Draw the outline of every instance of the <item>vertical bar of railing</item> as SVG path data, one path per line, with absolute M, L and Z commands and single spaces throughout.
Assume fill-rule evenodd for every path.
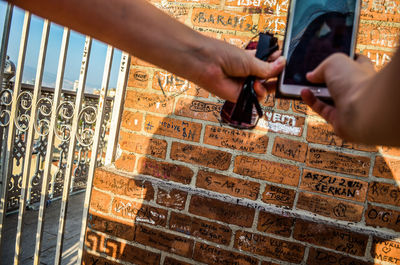
M 23 170 L 21 193 L 19 208 L 18 222 L 17 229 L 14 260 L 14 265 L 18 265 L 20 261 L 21 255 L 21 239 L 23 231 L 23 221 L 25 212 L 26 204 L 27 193 L 29 185 L 30 173 L 30 168 L 32 157 L 33 144 L 34 140 L 35 132 L 35 128 L 34 128 L 37 116 L 37 112 L 36 110 L 38 101 L 40 96 L 43 73 L 47 49 L 50 22 L 48 20 L 44 20 L 40 50 L 39 53 L 37 69 L 32 101 L 31 110 L 29 121 L 29 128 L 26 143 L 26 147 Z
M 53 156 L 53 147 L 55 136 L 54 130 L 56 126 L 57 120 L 57 108 L 60 101 L 65 67 L 66 57 L 67 53 L 70 34 L 70 30 L 68 28 L 64 28 L 64 31 L 61 46 L 59 61 L 56 80 L 55 87 L 52 109 L 52 113 L 47 141 L 47 148 L 45 160 L 45 166 L 43 174 L 40 205 L 38 217 L 38 223 L 36 237 L 36 243 L 34 255 L 34 265 L 40 265 L 40 256 L 43 231 L 45 216 L 45 209 L 46 203 L 48 199 L 48 188 L 51 171 L 52 162 Z
M 13 93 L 12 103 L 10 115 L 10 121 L 8 131 L 7 141 L 6 152 L 4 159 L 4 163 L 3 178 L 7 181 L 10 177 L 12 173 L 13 163 L 13 156 L 12 156 L 14 145 L 14 141 L 15 131 L 16 127 L 14 122 L 17 111 L 17 100 L 21 87 L 21 83 L 24 66 L 26 51 L 27 42 L 29 34 L 29 31 L 31 16 L 29 12 L 25 12 L 25 14 L 22 31 L 16 73 L 14 86 Z M 7 188 L 6 186 L 2 193 L 0 208 L 0 229 L 3 230 L 6 210 L 6 200 Z M 2 235 L 2 240 L 4 239 Z
M 87 36 L 85 42 L 82 61 L 77 94 L 76 94 L 74 115 L 73 119 L 68 152 L 63 190 L 62 200 L 60 214 L 56 248 L 55 259 L 54 264 L 58 265 L 61 263 L 65 224 L 67 216 L 68 199 L 70 191 L 71 178 L 73 173 L 73 169 L 75 153 L 75 149 L 77 132 L 79 124 L 79 116 L 83 99 L 88 66 L 90 55 L 92 40 L 91 38 Z
M 118 77 L 116 94 L 113 101 L 113 107 L 111 120 L 110 131 L 107 143 L 106 156 L 105 161 L 105 165 L 111 164 L 114 160 L 116 150 L 117 146 L 116 145 L 119 132 L 122 111 L 123 109 L 125 92 L 129 73 L 130 63 L 131 56 L 127 53 L 123 51 L 121 58 L 120 68 Z
M 6 208 L 7 190 L 7 186 L 8 182 L 7 175 L 5 169 L 5 161 L 4 159 L 6 154 L 7 148 L 3 145 L 5 138 L 3 140 L 3 135 L 7 134 L 6 126 L 2 128 L 0 128 L 0 155 L 1 153 L 0 162 L 1 165 L 0 170 L 1 175 L 0 194 L 0 261 L 1 259 L 1 253 L 3 237 L 3 227 Z M 4 72 L 6 56 L 9 38 L 13 11 L 13 5 L 8 4 L 5 18 L 2 39 L 1 43 L 0 58 L 0 92 L 3 88 L 3 72 Z
M 84 204 L 83 214 L 81 228 L 80 241 L 80 246 L 78 249 L 78 260 L 77 264 L 82 264 L 82 258 L 84 243 L 85 232 L 86 228 L 88 211 L 91 194 L 91 190 L 93 181 L 94 173 L 97 163 L 98 149 L 101 136 L 103 123 L 105 114 L 107 92 L 108 90 L 109 80 L 111 68 L 113 53 L 113 48 L 110 46 L 108 46 L 106 59 L 103 76 L 102 83 L 101 91 L 99 100 L 97 117 L 96 121 L 94 138 L 92 146 L 91 158 L 90 163 L 86 188 L 86 192 Z

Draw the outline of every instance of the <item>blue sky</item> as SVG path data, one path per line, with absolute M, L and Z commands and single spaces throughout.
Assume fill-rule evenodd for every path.
M 35 78 L 38 56 L 43 26 L 43 19 L 32 15 L 23 78 L 23 83 L 31 83 Z M 66 89 L 72 89 L 74 81 L 79 79 L 79 73 L 82 57 L 85 36 L 79 33 L 72 31 L 70 37 L 63 88 Z M 43 82 L 43 86 L 53 87 L 56 79 L 56 73 L 58 65 L 59 55 L 63 32 L 63 27 L 55 24 L 51 24 L 47 54 L 44 71 Z M 107 45 L 101 42 L 94 40 L 92 44 L 92 52 L 90 58 L 85 92 L 91 92 L 95 89 L 100 89 L 104 67 Z M 18 60 L 19 45 L 23 23 L 24 15 L 24 11 L 14 6 L 14 12 L 12 18 L 11 30 L 7 52 L 11 60 L 16 64 Z M 112 88 L 116 87 L 119 67 L 121 56 L 121 52 L 115 48 L 109 87 Z M 7 3 L 0 0 L 0 39 L 3 33 L 4 23 Z

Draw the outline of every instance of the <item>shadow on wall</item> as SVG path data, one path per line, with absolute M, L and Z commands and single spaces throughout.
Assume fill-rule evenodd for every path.
M 86 238 L 85 264 L 117 264 L 121 261 L 138 264 L 258 264 L 262 260 L 262 265 L 300 263 L 305 259 L 307 264 L 373 264 L 366 261 L 370 255 L 378 260 L 400 264 L 400 243 L 372 237 L 372 245 L 367 245 L 369 236 L 345 230 L 266 212 L 207 197 L 211 192 L 232 196 L 238 200 L 248 200 L 275 205 L 287 209 L 303 210 L 335 220 L 364 223 L 373 227 L 380 226 L 400 232 L 400 212 L 396 207 L 400 206 L 400 190 L 391 179 L 400 180 L 400 161 L 390 157 L 400 155 L 399 151 L 387 148 L 378 149 L 348 143 L 335 136 L 329 126 L 313 118 L 306 124 L 305 117 L 315 115 L 299 102 L 276 100 L 271 96 L 264 101 L 265 116 L 257 128 L 258 133 L 234 130 L 220 125 L 218 120 L 221 103 L 200 88 L 190 87 L 180 92 L 162 89 L 163 96 L 128 90 L 119 144 L 123 152 L 114 165 L 119 171 L 101 168 L 96 171 Z M 385 154 L 376 156 L 373 168 L 364 152 L 377 152 Z M 317 170 L 322 170 L 357 176 L 352 178 L 330 175 Z M 355 150 L 365 156 L 342 153 L 343 148 Z M 306 125 L 307 129 L 306 141 L 300 138 Z M 132 112 L 129 106 L 146 112 Z M 183 187 L 193 187 L 191 194 Z M 368 179 L 370 168 L 374 177 Z M 321 149 L 321 145 L 333 147 Z M 381 203 L 392 207 L 380 207 Z M 152 177 L 139 179 L 143 175 Z

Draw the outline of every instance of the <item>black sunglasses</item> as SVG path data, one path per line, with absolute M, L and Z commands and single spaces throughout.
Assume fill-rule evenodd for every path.
M 236 104 L 228 101 L 225 102 L 221 110 L 220 115 L 223 123 L 225 123 L 235 128 L 244 129 L 252 129 L 257 125 L 259 118 L 263 116 L 263 111 L 258 101 L 257 96 L 254 90 L 254 85 L 256 77 L 252 76 L 248 76 L 245 81 Z M 268 59 L 271 54 L 278 50 L 279 47 L 277 38 L 273 36 L 273 34 L 267 32 L 265 33 L 258 33 L 258 42 L 254 40 L 257 36 L 253 37 L 247 45 L 245 49 L 256 49 L 256 57 L 264 61 Z

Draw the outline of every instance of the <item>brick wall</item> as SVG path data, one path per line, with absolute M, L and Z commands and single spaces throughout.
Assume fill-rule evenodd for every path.
M 320 264 L 400 264 L 400 149 L 359 145 L 344 141 L 333 133 L 332 128 L 299 101 L 276 100 L 271 94 L 263 103 L 265 116 L 254 131 L 238 131 L 219 124 L 219 111 L 223 102 L 197 86 L 133 57 L 119 140 L 119 155 L 114 165 L 96 170 L 87 231 L 84 264 Z M 154 1 L 155 5 L 184 23 L 205 34 L 241 46 L 259 30 L 271 29 L 283 39 L 288 0 L 164 0 Z M 400 1 L 363 0 L 362 16 L 357 50 L 371 57 L 378 69 L 388 63 L 398 42 L 400 29 Z

